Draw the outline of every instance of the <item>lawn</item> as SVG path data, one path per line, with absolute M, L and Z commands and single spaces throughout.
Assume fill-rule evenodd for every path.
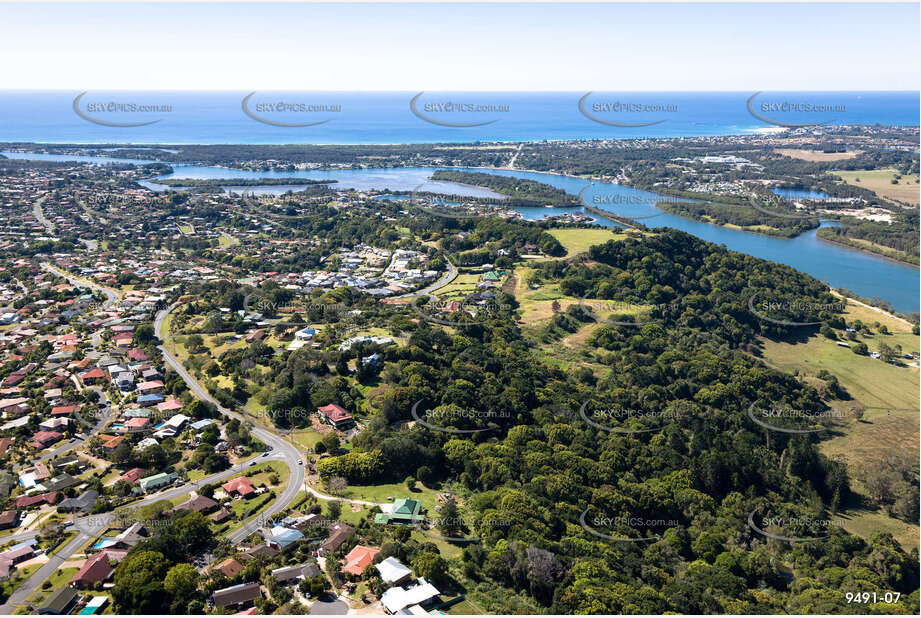
M 577 254 L 585 252 L 593 245 L 599 245 L 611 240 L 621 240 L 628 237 L 624 234 L 605 229 L 565 228 L 549 229 L 548 233 L 555 237 L 564 247 L 567 251 L 566 258 L 570 257 Z
M 876 532 L 891 533 L 893 537 L 907 551 L 919 547 L 919 527 L 891 517 L 883 510 L 871 510 L 863 508 L 849 508 L 843 513 L 836 514 L 833 518 L 843 520 L 843 528 L 849 532 L 869 540 Z
M 776 149 L 775 152 L 782 155 L 810 162 L 824 162 L 850 159 L 856 157 L 861 151 L 833 152 L 826 152 L 802 149 Z
M 881 453 L 897 452 L 916 459 L 919 446 L 918 422 L 919 418 L 918 392 L 921 385 L 918 367 L 893 365 L 871 357 L 859 355 L 818 334 L 803 342 L 792 343 L 763 340 L 763 358 L 768 364 L 788 373 L 795 373 L 810 382 L 823 369 L 835 375 L 853 399 L 829 402 L 832 407 L 845 411 L 858 403 L 866 409 L 860 421 L 850 417 L 820 445 L 825 455 L 842 457 L 858 472 L 865 463 L 879 458 Z M 890 346 L 901 345 L 904 351 L 918 351 L 918 338 L 910 334 L 910 326 L 892 317 L 850 302 L 845 315 L 849 321 L 859 319 L 873 327 L 874 334 L 859 337 L 874 352 L 884 340 Z M 872 324 L 877 321 L 887 325 L 892 334 L 882 336 Z
M 895 200 L 913 205 L 919 205 L 919 174 L 913 174 L 902 176 L 897 185 L 892 183 L 897 170 L 886 168 L 888 169 L 845 171 L 838 171 L 830 172 L 843 180 L 848 184 L 864 188 L 869 190 L 884 198 Z
M 11 594 L 36 571 L 42 566 L 38 564 L 34 564 L 16 570 L 9 581 L 0 582 L 0 598 L 3 598 Z
M 314 430 L 300 430 L 291 433 L 287 436 L 288 440 L 296 444 L 297 446 L 306 451 L 312 451 L 318 442 L 322 439 L 322 435 Z
M 66 585 L 70 580 L 80 569 L 76 567 L 70 567 L 62 569 L 57 569 L 33 594 L 28 597 L 28 601 L 33 603 L 39 605 L 53 592 Z
M 280 461 L 271 461 L 263 463 L 257 463 L 251 470 L 260 472 L 254 474 L 248 469 L 245 470 L 247 476 L 252 482 L 254 486 L 258 486 L 263 483 L 272 489 L 277 489 L 282 487 L 286 484 L 289 474 L 289 470 L 286 464 Z M 279 479 L 278 483 L 273 485 L 269 482 L 269 478 L 273 474 L 277 475 Z M 269 471 L 263 471 L 269 468 Z
M 856 354 L 848 348 L 837 346 L 835 342 L 820 336 L 814 336 L 802 343 L 791 343 L 763 340 L 764 359 L 770 364 L 788 373 L 797 372 L 814 377 L 823 368 L 836 376 L 852 397 L 868 408 L 886 408 L 913 409 L 917 418 L 918 403 L 919 375 L 917 368 L 895 366 L 873 358 Z M 900 342 L 906 351 L 913 349 L 904 347 L 911 335 L 874 336 L 861 338 L 872 352 L 879 348 L 879 340 L 885 340 L 891 346 Z
M 455 297 L 460 298 L 476 292 L 476 286 L 480 279 L 480 274 L 466 273 L 459 273 L 452 283 L 438 290 L 438 295 L 440 299 Z
M 466 599 L 451 606 L 446 613 L 450 615 L 476 615 L 482 613 L 471 603 Z
M 434 514 L 435 496 L 438 490 L 428 488 L 417 482 L 415 491 L 408 490 L 405 483 L 395 483 L 375 485 L 351 485 L 342 493 L 341 497 L 368 501 L 378 503 L 389 503 L 388 497 L 398 498 L 410 498 L 422 501 L 423 509 Z

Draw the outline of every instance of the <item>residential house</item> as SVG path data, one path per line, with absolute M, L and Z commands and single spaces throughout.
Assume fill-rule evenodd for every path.
M 109 555 L 103 552 L 95 555 L 87 559 L 79 570 L 69 582 L 81 588 L 88 588 L 107 580 L 112 576 L 114 569 L 109 560 Z
M 78 599 L 77 591 L 73 588 L 66 586 L 52 593 L 48 598 L 38 609 L 38 613 L 44 615 L 65 615 L 70 613 L 76 606 Z
M 298 530 L 285 527 L 281 525 L 276 525 L 262 534 L 266 537 L 266 543 L 271 546 L 275 547 L 280 550 L 284 549 L 290 545 L 304 538 L 304 534 Z
M 76 498 L 69 498 L 61 501 L 58 506 L 67 510 L 68 511 L 74 511 L 78 510 L 84 512 L 90 511 L 97 501 L 99 496 L 99 492 L 95 490 L 88 490 Z
M 226 482 L 221 485 L 222 489 L 229 495 L 236 495 L 245 498 L 247 498 L 255 494 L 255 489 L 250 479 L 244 476 L 245 477 L 239 477 L 230 481 Z
M 357 545 L 344 557 L 342 570 L 356 576 L 360 576 L 367 565 L 372 564 L 374 558 L 381 549 L 377 548 Z
M 35 448 L 41 449 L 46 448 L 57 442 L 63 438 L 63 434 L 56 431 L 46 431 L 42 430 L 33 435 L 32 444 Z
M 323 417 L 327 423 L 340 430 L 347 429 L 354 425 L 354 420 L 350 413 L 341 407 L 335 404 L 330 404 L 318 408 L 317 411 Z
M 327 555 L 335 553 L 347 539 L 351 535 L 355 533 L 355 529 L 351 526 L 347 524 L 337 522 L 329 526 L 328 530 L 330 535 L 324 543 L 320 546 L 319 553 L 322 555 Z
M 412 575 L 411 570 L 394 557 L 390 556 L 376 565 L 376 567 L 383 581 L 394 585 L 400 585 L 410 579 Z
M 119 479 L 131 484 L 138 482 L 141 477 L 146 473 L 146 469 L 142 468 L 134 468 L 129 470 L 120 476 Z
M 173 482 L 178 476 L 174 473 L 161 473 L 139 479 L 138 483 L 142 491 L 146 493 L 146 492 L 163 487 Z
M 19 524 L 19 511 L 11 509 L 0 513 L 0 530 L 4 530 L 17 527 Z
M 381 598 L 381 603 L 389 614 L 405 613 L 402 611 L 412 606 L 419 605 L 425 605 L 429 603 L 440 595 L 439 590 L 423 578 L 419 578 L 417 585 L 405 589 L 398 586 L 393 587 L 385 591 Z
M 376 515 L 374 521 L 379 524 L 403 524 L 414 525 L 423 521 L 424 517 L 421 512 L 422 508 L 421 502 L 417 500 L 406 498 L 402 498 L 395 501 L 390 511 L 386 513 L 380 513 Z
M 308 562 L 300 565 L 278 568 L 271 571 L 271 574 L 279 584 L 285 584 L 302 579 L 309 579 L 321 574 L 318 565 L 312 562 Z
M 237 608 L 250 604 L 256 599 L 262 597 L 261 586 L 257 581 L 250 583 L 245 583 L 215 591 L 212 595 L 211 600 L 215 607 L 222 608 L 232 607 Z
M 185 510 L 199 512 L 205 514 L 209 513 L 219 506 L 218 502 L 204 495 L 198 495 L 172 508 L 174 511 Z
M 217 571 L 221 572 L 226 578 L 233 578 L 245 568 L 240 562 L 233 558 L 228 558 L 217 564 L 207 567 L 204 572 L 207 574 Z

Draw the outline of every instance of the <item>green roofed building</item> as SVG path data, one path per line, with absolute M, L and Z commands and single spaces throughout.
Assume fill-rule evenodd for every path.
M 138 482 L 141 490 L 145 492 L 165 486 L 174 481 L 177 477 L 175 473 L 160 473 L 158 474 L 142 478 Z
M 387 513 L 380 513 L 375 516 L 375 523 L 382 524 L 411 524 L 421 523 L 424 519 L 421 502 L 417 500 L 405 498 L 395 500 L 391 511 Z

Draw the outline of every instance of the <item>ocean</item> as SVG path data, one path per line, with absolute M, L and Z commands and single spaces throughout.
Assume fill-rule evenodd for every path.
M 520 93 L 430 92 L 241 92 L 97 91 L 0 91 L 0 142 L 178 144 L 402 144 L 441 142 L 578 140 L 742 135 L 780 130 L 783 125 L 838 125 L 869 124 L 917 126 L 919 117 L 918 92 L 811 92 L 771 93 L 733 92 Z

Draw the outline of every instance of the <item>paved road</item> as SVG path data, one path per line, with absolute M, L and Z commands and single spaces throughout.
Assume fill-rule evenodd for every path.
M 110 406 L 106 406 L 104 412 L 97 416 L 97 420 L 94 425 L 90 425 L 77 415 L 76 420 L 90 430 L 84 433 L 85 439 L 76 438 L 75 441 L 68 441 L 56 448 L 32 460 L 28 465 L 32 465 L 52 459 L 69 451 L 81 447 L 91 437 L 100 432 L 110 419 L 112 410 Z M 108 403 L 108 397 L 106 393 L 98 387 L 89 388 L 99 394 L 99 402 Z M 21 464 L 17 469 L 23 467 Z
M 524 143 L 519 144 L 518 148 L 510 159 L 505 169 L 515 169 L 515 164 L 517 159 L 521 153 L 523 148 Z
M 94 291 L 102 292 L 106 295 L 106 299 L 100 309 L 102 311 L 108 311 L 119 299 L 117 291 L 113 289 L 79 279 L 67 272 L 54 266 L 46 262 L 44 262 L 39 265 L 44 269 L 54 273 L 76 286 L 88 288 Z M 93 348 L 98 349 L 101 343 L 101 332 L 97 330 L 92 336 L 91 340 Z
M 54 234 L 54 224 L 44 216 L 42 209 L 42 205 L 47 198 L 47 196 L 43 196 L 34 203 L 33 208 L 33 215 L 46 229 L 49 234 Z
M 309 610 L 309 614 L 314 615 L 347 615 L 350 606 L 340 598 L 333 601 L 317 600 Z
M 258 529 L 261 521 L 281 511 L 294 501 L 298 493 L 305 485 L 305 467 L 297 462 L 303 460 L 303 455 L 289 443 L 274 433 L 255 425 L 250 433 L 266 444 L 272 447 L 274 456 L 279 457 L 287 464 L 290 473 L 286 487 L 271 505 L 259 516 L 227 537 L 233 543 L 238 543 Z M 166 363 L 180 375 L 193 393 L 200 399 L 214 405 L 220 413 L 231 418 L 236 418 L 242 422 L 248 420 L 240 414 L 225 407 L 213 397 L 192 377 L 181 363 L 162 344 L 159 348 Z M 157 313 L 154 323 L 155 335 L 163 341 L 163 323 L 168 314 L 176 305 L 171 306 Z
M 457 269 L 445 255 L 444 258 L 448 266 L 448 271 L 440 279 L 426 287 L 417 291 L 396 296 L 387 297 L 387 299 L 397 299 L 412 298 L 430 294 L 439 289 L 448 285 L 456 278 L 458 273 Z
M 69 273 L 47 262 L 40 263 L 41 268 L 50 271 L 59 276 L 65 279 L 74 286 L 88 288 L 94 291 L 102 292 L 108 297 L 100 309 L 104 311 L 107 310 L 119 300 L 117 290 L 80 279 Z
M 149 505 L 161 500 L 170 500 L 182 496 L 203 485 L 215 483 L 239 474 L 244 470 L 247 464 L 242 464 L 184 485 L 173 487 L 111 512 L 75 518 L 73 528 L 77 533 L 76 537 L 59 549 L 49 561 L 22 583 L 0 608 L 0 615 L 12 614 L 16 607 L 22 605 L 33 592 L 65 562 L 71 558 L 79 549 L 106 529 L 117 516 L 127 511 Z M 15 540 L 20 541 L 36 537 L 39 531 L 33 531 L 4 537 L 4 541 Z M 276 456 L 265 460 L 281 458 Z

